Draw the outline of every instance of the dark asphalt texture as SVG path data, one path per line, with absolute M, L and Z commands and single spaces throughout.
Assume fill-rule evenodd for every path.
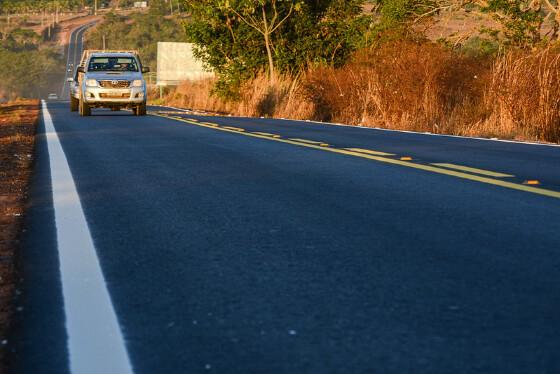
M 158 117 L 134 117 L 128 112 L 93 111 L 94 116 L 81 118 L 63 103 L 48 105 L 70 166 L 136 373 L 560 373 L 560 200 L 505 188 L 339 154 L 204 128 Z M 48 163 L 45 141 L 39 136 L 36 170 L 21 260 L 22 284 L 21 311 L 11 347 L 13 373 L 67 373 L 67 356 Z M 549 189 L 560 187 L 560 148 L 442 137 L 260 119 L 212 118 L 213 122 L 305 139 L 324 141 L 338 147 L 361 147 L 409 155 L 423 162 L 449 162 L 515 174 L 517 178 L 541 179 Z
M 67 61 L 68 65 L 66 65 L 66 72 L 64 78 L 62 90 L 60 98 L 63 99 L 69 100 L 69 83 L 65 81 L 68 78 L 74 78 L 74 74 L 76 67 L 80 64 L 82 51 L 83 51 L 83 37 L 85 33 L 89 28 L 95 24 L 93 21 L 92 23 L 84 25 L 76 29 L 71 33 L 69 43 L 66 50 L 65 61 Z M 71 72 L 68 72 L 68 69 L 71 69 Z

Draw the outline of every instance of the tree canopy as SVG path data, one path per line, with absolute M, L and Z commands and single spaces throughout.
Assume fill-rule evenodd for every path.
M 371 23 L 370 18 L 362 13 L 363 0 L 327 0 L 323 1 L 305 0 L 260 0 L 256 1 L 240 0 L 186 0 L 187 8 L 192 13 L 192 20 L 185 26 L 188 39 L 196 45 L 195 54 L 221 76 L 217 88 L 223 93 L 228 93 L 228 88 L 236 88 L 244 80 L 261 71 L 267 71 L 272 81 L 276 72 L 297 71 L 311 64 L 341 65 L 363 40 L 362 36 Z

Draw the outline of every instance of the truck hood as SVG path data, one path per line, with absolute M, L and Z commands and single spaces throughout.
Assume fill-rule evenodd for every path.
M 132 80 L 143 79 L 142 73 L 138 72 L 86 72 L 87 79 L 106 80 Z

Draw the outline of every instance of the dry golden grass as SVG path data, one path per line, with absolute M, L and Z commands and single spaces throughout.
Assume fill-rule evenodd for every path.
M 221 100 L 211 94 L 214 81 L 185 82 L 168 96 L 167 103 L 195 109 L 249 116 L 263 116 L 338 122 L 356 125 L 449 134 L 560 142 L 560 51 L 553 47 L 534 51 L 512 52 L 494 59 L 469 57 L 455 53 L 431 42 L 395 41 L 370 50 L 362 50 L 354 56 L 353 60 L 341 68 L 320 68 L 310 69 L 299 76 L 283 75 L 272 86 L 262 73 L 242 87 L 239 101 L 234 102 Z
M 315 106 L 315 118 L 321 120 L 342 122 L 350 124 L 408 130 L 442 132 L 454 132 L 455 128 L 471 120 L 474 115 L 471 108 L 482 100 L 481 89 L 481 78 L 487 70 L 482 63 L 457 55 L 434 44 L 402 41 L 383 45 L 377 49 L 361 51 L 352 62 L 340 69 L 327 68 L 311 71 L 308 75 L 308 94 Z
M 530 53 L 511 53 L 499 59 L 494 62 L 492 79 L 489 83 L 486 93 L 486 104 L 491 112 L 491 116 L 479 125 L 482 131 L 494 131 L 498 133 L 507 134 L 514 138 L 560 142 L 560 51 L 552 47 Z
M 270 85 L 265 74 L 261 73 L 244 85 L 241 90 L 240 101 L 227 101 L 211 94 L 215 83 L 215 79 L 208 79 L 197 81 L 185 81 L 174 90 L 167 95 L 165 101 L 167 105 L 179 106 L 196 110 L 206 110 L 221 113 L 229 113 L 237 115 L 248 116 L 286 117 L 300 119 L 308 118 L 312 113 L 312 104 L 303 97 L 300 80 L 289 75 L 280 76 L 274 85 Z

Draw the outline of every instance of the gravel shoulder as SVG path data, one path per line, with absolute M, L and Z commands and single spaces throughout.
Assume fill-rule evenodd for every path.
M 35 134 L 39 116 L 39 100 L 23 100 L 9 103 L 0 104 L 0 363 L 3 364 L 4 348 L 7 344 L 7 332 L 13 312 L 13 301 L 16 280 L 15 267 L 19 242 L 18 238 L 21 231 L 27 198 L 27 190 L 32 170 L 34 154 Z M 0 364 L 0 373 L 4 365 Z

